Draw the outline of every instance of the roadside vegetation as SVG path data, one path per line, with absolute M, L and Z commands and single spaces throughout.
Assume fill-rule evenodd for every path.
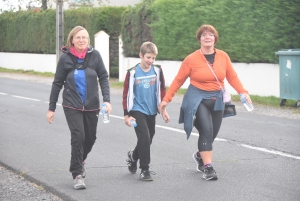
M 251 99 L 254 104 L 259 104 L 278 108 L 282 107 L 280 106 L 281 98 L 279 98 L 274 96 L 270 96 L 264 97 L 256 95 L 251 95 Z M 50 77 L 54 77 L 54 73 L 48 72 L 40 73 L 42 72 L 36 72 L 32 70 L 27 71 L 25 70 L 15 70 L 3 68 L 0 67 L 0 72 L 12 73 L 16 73 L 34 75 Z M 285 106 L 282 106 L 291 109 L 295 109 L 295 113 L 300 113 L 300 107 L 295 108 L 295 105 L 297 101 L 295 100 L 286 100 Z M 109 79 L 110 83 L 110 86 L 114 88 L 123 88 L 123 86 L 124 82 L 119 82 L 117 78 L 111 78 Z M 232 100 L 237 102 L 240 101 L 238 95 L 231 95 L 232 99 Z M 186 89 L 179 89 L 177 93 L 183 95 L 186 91 Z

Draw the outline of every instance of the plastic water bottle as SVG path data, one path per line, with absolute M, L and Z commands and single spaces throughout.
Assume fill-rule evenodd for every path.
M 136 121 L 133 119 L 130 121 L 131 126 L 136 127 L 137 125 Z
M 107 112 L 107 108 L 105 102 L 104 104 L 103 102 L 101 111 L 102 113 L 103 119 L 103 123 L 109 123 L 110 121 L 109 116 Z
M 246 96 L 244 94 L 240 94 L 240 99 L 242 103 L 245 107 L 247 110 L 247 111 L 251 112 L 254 108 L 254 107 L 251 103 L 247 102 Z

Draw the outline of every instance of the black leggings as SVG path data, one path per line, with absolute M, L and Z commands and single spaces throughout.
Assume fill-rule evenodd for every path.
M 135 118 L 137 123 L 137 127 L 135 127 L 135 130 L 137 138 L 137 144 L 134 150 L 133 151 L 133 159 L 136 160 L 140 159 L 140 167 L 142 170 L 147 169 L 149 168 L 150 160 L 151 160 L 150 155 L 150 145 L 152 144 L 152 140 L 154 136 L 155 132 L 155 127 L 156 115 L 147 115 L 142 113 L 138 111 L 132 111 L 131 110 L 130 115 Z
M 198 144 L 198 149 L 200 152 L 203 151 L 212 151 L 212 144 L 218 133 L 221 126 L 224 111 L 214 111 L 214 108 L 215 100 L 211 99 L 203 99 L 201 103 L 199 105 L 196 112 L 195 126 L 199 133 Z

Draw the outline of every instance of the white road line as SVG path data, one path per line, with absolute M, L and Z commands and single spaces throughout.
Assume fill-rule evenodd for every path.
M 156 125 L 156 127 L 163 128 L 164 129 L 173 131 L 181 133 L 185 133 L 185 131 L 184 130 L 168 127 L 166 126 Z M 225 139 L 217 138 L 214 140 L 219 141 L 228 141 Z M 191 135 L 196 136 L 198 136 L 198 133 L 193 133 L 192 131 Z
M 259 151 L 282 156 L 296 159 L 300 160 L 300 157 L 298 156 L 293 155 L 278 151 L 274 150 L 271 150 L 264 148 L 252 146 L 249 145 L 236 143 L 239 147 L 240 146 L 251 149 Z M 185 133 L 185 131 L 180 129 L 168 127 L 166 126 L 156 125 L 156 127 L 180 133 Z M 120 119 L 124 119 L 124 117 L 123 117 L 112 115 L 109 116 L 112 117 Z M 217 138 L 214 140 L 219 141 L 228 141 L 228 140 L 220 138 Z M 193 133 L 192 131 L 191 135 L 194 136 L 198 137 L 198 133 Z
M 57 103 L 55 104 L 58 106 L 63 106 L 61 104 Z M 50 103 L 47 101 L 43 101 L 48 104 Z
M 14 95 L 10 95 L 13 97 L 24 99 L 36 101 L 41 101 L 41 100 L 29 98 L 27 97 L 18 96 Z
M 269 153 L 282 156 L 296 159 L 300 160 L 300 157 L 298 156 L 296 156 L 289 154 L 278 151 L 266 149 L 267 148 L 256 147 L 244 144 L 241 144 L 239 145 L 247 148 L 256 150 Z
M 300 157 L 295 155 L 289 154 L 282 152 L 274 150 L 272 150 L 260 147 L 250 146 L 252 145 L 241 144 L 235 143 L 239 146 L 259 151 L 281 156 L 286 157 L 292 158 L 300 160 Z M 166 126 L 156 125 L 156 127 L 180 133 L 185 133 L 185 131 L 184 130 L 168 127 Z M 26 99 L 36 101 L 41 101 L 37 99 L 33 99 L 25 97 L 18 96 L 12 95 L 13 97 Z M 115 118 L 120 119 L 124 119 L 124 117 L 114 115 L 111 115 L 109 116 Z M 220 141 L 228 141 L 228 140 L 220 138 L 216 138 L 215 140 Z M 193 133 L 192 131 L 191 135 L 194 136 L 198 136 L 198 133 Z M 8 94 L 2 93 L 0 92 L 1 95 L 6 95 Z M 56 104 L 59 106 L 61 106 L 61 104 Z M 48 103 L 50 102 L 46 102 L 44 103 Z
M 115 118 L 124 120 L 124 117 L 122 117 L 114 115 L 109 115 L 110 117 L 114 117 Z M 101 113 L 101 112 L 100 111 L 100 113 Z

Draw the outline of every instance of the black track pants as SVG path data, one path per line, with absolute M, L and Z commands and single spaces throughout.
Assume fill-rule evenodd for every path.
M 155 129 L 156 115 L 147 115 L 137 111 L 132 111 L 131 110 L 130 115 L 135 118 L 137 123 L 137 127 L 135 127 L 135 130 L 137 138 L 137 144 L 133 152 L 133 158 L 136 160 L 140 159 L 140 167 L 143 171 L 143 169 L 147 169 L 149 168 L 150 160 L 150 146 L 152 142 L 153 137 L 155 133 Z
M 82 174 L 82 162 L 86 159 L 88 154 L 91 150 L 96 140 L 96 133 L 98 120 L 99 110 L 87 112 L 88 111 L 82 111 L 66 108 L 64 108 L 66 118 L 71 134 L 71 156 L 70 169 L 69 169 L 72 174 L 74 179 L 78 175 Z

